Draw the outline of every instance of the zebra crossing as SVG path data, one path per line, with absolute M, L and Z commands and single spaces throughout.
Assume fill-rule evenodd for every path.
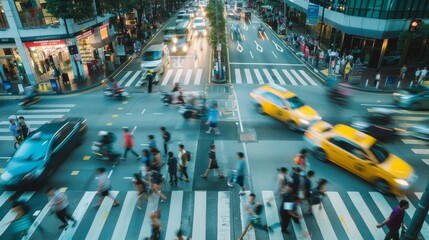
M 427 141 L 422 140 L 413 138 L 400 138 L 401 142 L 409 146 L 411 151 L 415 154 L 422 158 L 420 159 L 429 166 L 429 150 L 427 147 Z
M 269 84 L 290 85 L 317 86 L 322 85 L 319 83 L 306 72 L 304 68 L 298 69 L 293 69 L 289 68 L 283 69 L 275 68 L 232 68 L 231 75 L 232 83 L 239 84 L 264 84 L 271 83 Z
M 237 238 L 239 234 L 234 229 L 238 223 L 242 230 L 246 226 L 247 213 L 245 208 L 250 192 L 246 191 L 246 196 L 239 197 L 228 191 L 197 191 L 193 192 L 173 191 L 167 194 L 169 200 L 165 203 L 159 203 L 159 195 L 151 195 L 143 205 L 143 210 L 136 209 L 137 191 L 111 191 L 111 195 L 117 198 L 121 204 L 116 208 L 112 208 L 113 200 L 106 197 L 98 209 L 91 207 L 98 199 L 95 190 L 86 192 L 68 192 L 70 206 L 68 210 L 78 221 L 76 225 L 61 229 L 53 228 L 52 224 L 61 224 L 59 220 L 49 214 L 50 206 L 33 192 L 26 192 L 21 195 L 19 201 L 26 201 L 35 213 L 35 219 L 27 234 L 23 239 L 37 239 L 38 229 L 43 229 L 44 239 L 144 239 L 150 236 L 151 227 L 150 214 L 157 209 L 161 210 L 162 239 L 173 240 L 177 231 L 181 229 L 186 235 L 198 240 L 228 240 Z M 272 231 L 265 231 L 250 229 L 244 238 L 249 240 L 260 239 L 278 240 L 283 239 L 325 239 L 329 240 L 342 239 L 383 239 L 387 232 L 387 228 L 376 228 L 377 224 L 389 216 L 393 208 L 397 205 L 402 198 L 410 201 L 410 208 L 406 211 L 405 222 L 408 226 L 423 192 L 416 192 L 400 197 L 388 197 L 376 192 L 328 192 L 321 205 L 312 206 L 313 216 L 304 214 L 299 225 L 292 222 L 289 228 L 291 235 L 285 235 L 281 232 L 279 212 L 280 206 L 273 201 L 274 197 L 274 191 L 263 191 L 257 195 L 256 200 L 263 203 L 263 222 L 272 227 Z M 11 210 L 6 200 L 14 193 L 6 191 L 0 195 L 0 228 L 0 238 L 8 240 L 11 233 L 9 221 L 15 217 L 15 213 Z M 424 239 L 429 239 L 429 217 L 427 217 L 420 232 Z M 238 206 L 240 213 L 237 220 L 232 214 Z M 304 202 L 298 211 L 302 214 L 307 207 Z M 238 202 L 233 198 L 240 198 Z
M 164 74 L 160 76 L 158 85 L 164 86 L 168 85 L 172 85 L 175 83 L 180 83 L 180 85 L 200 85 L 205 83 L 202 78 L 204 71 L 202 68 L 190 69 L 173 68 L 166 70 Z M 118 82 L 118 86 L 122 86 L 127 87 L 134 86 L 139 87 L 139 81 L 143 81 L 145 77 L 146 71 L 139 70 L 137 71 L 128 71 L 122 76 Z
M 71 111 L 72 108 L 75 107 L 75 104 L 37 104 L 26 109 L 22 109 L 17 111 L 14 115 L 10 115 L 8 118 L 3 121 L 0 121 L 0 141 L 14 141 L 14 140 L 9 130 L 9 119 L 14 119 L 17 121 L 18 117 L 22 116 L 25 118 L 25 122 L 30 125 L 30 129 L 34 130 L 38 128 L 42 125 L 54 119 L 61 118 Z

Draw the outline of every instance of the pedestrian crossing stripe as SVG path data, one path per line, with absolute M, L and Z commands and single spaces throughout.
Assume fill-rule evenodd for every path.
M 159 84 L 162 86 L 171 85 L 176 83 L 180 83 L 182 85 L 189 85 L 191 84 L 196 85 L 200 85 L 202 80 L 203 68 L 197 68 L 195 69 L 168 69 L 163 76 L 161 76 Z M 140 71 L 129 71 L 122 77 L 118 83 L 118 86 L 130 87 L 131 86 L 137 86 L 137 82 L 136 79 L 143 79 L 145 72 Z
M 254 68 L 253 71 L 254 75 L 252 75 L 251 69 L 247 68 L 241 69 L 236 67 L 233 71 L 232 81 L 236 84 L 261 84 L 268 83 L 272 84 L 289 85 L 302 85 L 306 86 L 309 85 L 316 86 L 320 85 L 307 74 L 305 70 L 299 69 L 278 69 L 274 68 L 270 69 L 266 68 L 258 69 L 260 68 Z
M 296 239 L 324 239 L 344 239 L 346 234 L 348 239 L 367 239 L 370 235 L 374 239 L 383 239 L 388 229 L 379 228 L 375 226 L 390 215 L 394 205 L 402 199 L 409 201 L 410 207 L 405 211 L 410 219 L 416 212 L 416 206 L 411 200 L 422 198 L 422 192 L 414 192 L 414 198 L 403 196 L 389 199 L 378 192 L 368 192 L 370 201 L 364 198 L 367 194 L 349 190 L 346 195 L 341 195 L 337 192 L 329 191 L 323 200 L 321 207 L 317 205 L 312 206 L 314 218 L 303 214 L 300 206 L 297 210 L 302 217 L 299 226 L 292 221 L 293 233 Z M 77 237 L 88 239 L 99 239 L 103 237 L 102 232 L 112 231 L 111 238 L 116 240 L 126 240 L 134 214 L 140 214 L 136 207 L 137 191 L 124 191 L 125 198 L 118 207 L 119 213 L 114 215 L 119 217 L 108 221 L 115 226 L 105 224 L 111 216 L 113 199 L 106 197 L 96 211 L 95 216 L 85 217 L 93 202 L 97 200 L 95 191 L 88 191 L 83 194 L 72 215 L 77 221 L 76 226 L 70 226 L 64 229 L 58 239 L 73 239 Z M 236 223 L 236 219 L 231 219 L 231 206 L 234 202 L 231 192 L 225 191 L 216 192 L 196 191 L 187 194 L 193 195 L 194 202 L 193 211 L 188 211 L 193 217 L 192 229 L 186 229 L 194 239 L 204 240 L 209 239 L 215 239 L 213 235 L 206 237 L 207 227 L 217 227 L 217 240 L 231 240 L 235 231 L 230 225 Z M 168 203 L 158 205 L 159 196 L 155 194 L 150 195 L 147 201 L 146 208 L 138 239 L 143 239 L 149 236 L 151 231 L 150 215 L 159 208 L 170 207 L 165 211 L 168 216 L 160 219 L 164 227 L 162 233 L 163 239 L 174 239 L 177 230 L 182 228 L 182 211 L 186 208 L 183 203 L 185 198 L 185 191 L 172 191 Z M 264 208 L 262 222 L 266 222 L 270 226 L 275 226 L 267 233 L 264 239 L 271 240 L 279 240 L 284 238 L 279 227 L 280 219 L 278 213 L 279 207 L 274 200 L 275 196 L 273 191 L 262 191 L 262 201 Z M 43 222 L 48 215 L 51 206 L 45 203 L 43 208 L 23 239 L 30 239 L 38 227 L 43 227 Z M 207 193 L 217 194 L 217 225 L 211 222 L 211 218 L 206 217 L 208 203 Z M 2 234 L 8 233 L 7 229 L 10 224 L 5 224 L 15 217 L 16 212 L 9 210 L 0 221 L 0 236 L 5 239 L 9 237 Z M 240 196 L 240 223 L 242 231 L 247 223 L 247 213 L 244 207 L 247 202 L 250 191 L 246 191 L 246 196 Z M 31 200 L 36 192 L 24 192 L 18 200 L 27 202 L 32 207 Z M 8 198 L 15 193 L 7 191 L 0 194 L 0 208 L 4 205 Z M 426 218 L 421 230 L 421 235 L 428 239 L 429 235 L 429 226 Z M 256 239 L 256 233 L 253 227 L 247 232 L 245 239 L 251 240 Z M 89 228 L 85 234 L 79 227 L 83 221 Z M 120 191 L 110 191 L 112 197 L 119 196 Z M 310 227 L 311 231 L 320 231 L 319 235 L 315 232 L 310 232 L 306 226 L 311 223 L 315 225 Z M 70 193 L 69 199 L 72 203 L 72 198 L 79 195 Z M 346 201 L 352 203 L 346 207 Z M 339 220 L 341 224 L 332 224 Z M 258 232 L 258 237 L 264 234 Z M 353 207 L 359 211 L 353 211 Z M 75 236 L 77 232 L 80 236 Z

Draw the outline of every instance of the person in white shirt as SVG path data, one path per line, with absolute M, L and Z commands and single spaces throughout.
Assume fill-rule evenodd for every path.
M 425 67 L 421 70 L 418 83 L 421 84 L 422 84 L 422 83 L 425 78 L 427 74 L 427 68 Z
M 98 202 L 95 206 L 96 208 L 100 207 L 100 206 L 102 202 L 106 196 L 110 197 L 114 202 L 113 207 L 115 207 L 119 206 L 119 202 L 113 197 L 109 194 L 109 191 L 111 187 L 110 180 L 106 172 L 106 169 L 104 168 L 98 168 L 97 171 L 97 193 L 100 197 Z
M 67 208 L 69 204 L 68 198 L 66 194 L 58 190 L 53 187 L 49 187 L 46 193 L 47 197 L 48 195 L 49 203 L 47 203 L 51 206 L 52 210 L 56 215 L 61 222 L 63 222 L 63 225 L 59 226 L 60 229 L 64 228 L 68 226 L 68 222 L 70 219 L 73 223 L 73 225 L 75 225 L 77 221 L 67 212 Z

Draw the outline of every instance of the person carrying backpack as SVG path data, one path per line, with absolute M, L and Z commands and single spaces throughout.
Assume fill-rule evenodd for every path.
M 267 225 L 263 225 L 261 222 L 262 204 L 258 202 L 255 201 L 255 195 L 256 194 L 252 193 L 249 195 L 249 199 L 248 202 L 245 206 L 245 208 L 247 215 L 246 221 L 246 225 L 240 237 L 239 236 L 239 240 L 242 240 L 246 234 L 248 230 L 252 227 L 261 229 L 265 231 L 271 231 L 271 227 Z
M 178 159 L 180 159 L 179 163 L 180 171 L 180 175 L 179 180 L 180 180 L 184 179 L 181 177 L 184 176 L 185 177 L 184 181 L 189 182 L 189 177 L 187 173 L 187 168 L 188 164 L 191 159 L 191 156 L 189 151 L 185 150 L 184 146 L 183 144 L 179 144 L 179 148 Z

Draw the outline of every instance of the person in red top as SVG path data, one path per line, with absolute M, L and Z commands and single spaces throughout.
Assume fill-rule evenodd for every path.
M 133 146 L 134 148 L 133 134 L 128 131 L 130 130 L 126 127 L 123 128 L 124 134 L 123 133 L 124 142 L 124 146 L 125 150 L 122 158 L 121 159 L 125 161 L 126 160 L 128 151 L 131 151 L 136 157 L 137 155 L 137 160 L 141 159 L 141 156 L 134 151 Z

